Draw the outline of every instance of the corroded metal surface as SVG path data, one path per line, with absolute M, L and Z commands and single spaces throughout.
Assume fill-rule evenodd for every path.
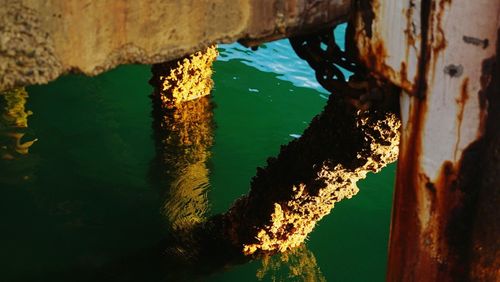
M 169 61 L 193 53 L 216 43 L 241 40 L 251 45 L 325 27 L 346 19 L 351 7 L 351 0 L 316 1 L 312 0 L 191 0 L 187 1 L 163 0 L 134 1 L 130 0 L 76 0 L 54 1 L 30 0 L 0 0 L 0 90 L 26 85 L 46 83 L 67 72 L 78 72 L 88 75 L 96 75 L 121 64 L 136 63 L 151 64 Z
M 485 90 L 495 80 L 490 66 L 494 61 L 498 37 L 500 2 L 484 0 L 472 2 L 464 0 L 408 1 L 375 1 L 361 1 L 356 21 L 357 28 L 355 38 L 359 48 L 362 61 L 378 75 L 389 79 L 407 92 L 401 99 L 401 111 L 403 127 L 391 229 L 388 281 L 425 281 L 479 279 L 475 273 L 487 273 L 489 281 L 499 281 L 498 259 L 490 254 L 499 254 L 500 247 L 493 235 L 483 236 L 490 243 L 482 242 L 481 248 L 473 247 L 479 242 L 471 234 L 499 234 L 496 225 L 477 224 L 476 213 L 481 211 L 485 192 L 494 189 L 485 184 L 474 184 L 482 174 L 480 168 L 495 167 L 494 161 L 486 162 L 485 130 L 488 112 L 493 112 L 491 100 L 499 92 L 487 95 Z M 477 272 L 477 264 L 472 262 L 471 253 L 475 255 L 475 261 L 481 261 L 481 271 Z M 487 218 L 494 220 L 494 215 Z

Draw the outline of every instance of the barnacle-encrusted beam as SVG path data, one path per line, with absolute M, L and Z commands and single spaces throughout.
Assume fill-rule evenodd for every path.
M 318 221 L 330 212 L 336 203 L 346 198 L 350 198 L 358 193 L 357 181 L 365 178 L 368 172 L 376 172 L 397 159 L 398 153 L 400 121 L 396 114 L 382 110 L 361 111 L 347 103 L 343 98 L 332 94 L 324 111 L 313 120 L 310 126 L 300 138 L 283 147 L 278 157 L 268 159 L 266 168 L 259 168 L 257 174 L 252 181 L 249 194 L 237 200 L 228 212 L 224 214 L 228 235 L 234 244 L 240 247 L 242 252 L 247 255 L 271 252 L 283 252 L 296 247 L 303 243 Z

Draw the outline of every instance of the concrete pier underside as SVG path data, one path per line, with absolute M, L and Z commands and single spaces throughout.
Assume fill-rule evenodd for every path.
M 46 83 L 67 72 L 76 72 L 93 76 L 122 64 L 135 63 L 149 64 L 165 62 L 200 50 L 215 43 L 227 43 L 239 40 L 251 44 L 278 39 L 332 25 L 346 19 L 351 7 L 351 0 L 314 1 L 308 0 L 193 0 L 187 1 L 165 0 L 138 1 L 124 0 L 85 0 L 46 1 L 34 0 L 0 0 L 0 90 L 21 86 Z

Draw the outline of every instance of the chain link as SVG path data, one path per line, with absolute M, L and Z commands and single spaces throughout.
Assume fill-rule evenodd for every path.
M 314 69 L 317 81 L 327 90 L 332 93 L 340 92 L 353 98 L 358 99 L 366 92 L 366 70 L 359 64 L 355 63 L 352 53 L 349 53 L 350 46 L 346 44 L 347 52 L 342 50 L 335 41 L 334 28 L 312 34 L 290 38 L 291 45 L 299 57 L 304 60 Z M 341 69 L 342 68 L 354 74 L 347 80 Z

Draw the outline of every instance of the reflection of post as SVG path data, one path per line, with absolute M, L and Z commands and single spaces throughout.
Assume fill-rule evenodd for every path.
M 155 139 L 157 143 L 157 164 L 159 168 L 159 173 L 165 181 L 162 185 L 169 185 L 163 211 L 171 223 L 173 229 L 178 231 L 182 230 L 187 231 L 195 224 L 204 221 L 205 213 L 208 207 L 207 195 L 208 179 L 209 172 L 206 163 L 210 155 L 210 148 L 213 142 L 212 129 L 213 118 L 211 101 L 209 95 L 213 84 L 211 77 L 212 71 L 212 63 L 218 55 L 214 46 L 206 50 L 178 60 L 153 66 L 153 77 L 150 82 L 156 87 L 153 94 L 154 112 L 153 110 Z
M 305 244 L 299 245 L 299 247 L 277 255 L 264 255 L 262 258 L 262 267 L 258 270 L 256 275 L 259 280 L 264 279 L 268 274 L 271 278 L 265 280 L 278 281 L 283 281 L 292 279 L 294 280 L 310 282 L 322 282 L 326 281 L 317 264 L 314 254 L 309 250 Z M 288 268 L 288 271 L 284 277 L 280 273 L 280 269 L 283 274 L 284 267 Z
M 18 183 L 31 178 L 31 173 L 26 171 L 26 165 L 20 164 L 16 161 L 24 159 L 28 156 L 29 149 L 36 139 L 24 142 L 22 140 L 26 133 L 28 126 L 28 117 L 33 113 L 30 111 L 26 111 L 25 106 L 28 94 L 24 88 L 18 88 L 0 93 L 0 108 L 1 112 L 0 121 L 0 168 L 7 173 L 2 174 L 9 177 L 0 179 L 0 183 Z

